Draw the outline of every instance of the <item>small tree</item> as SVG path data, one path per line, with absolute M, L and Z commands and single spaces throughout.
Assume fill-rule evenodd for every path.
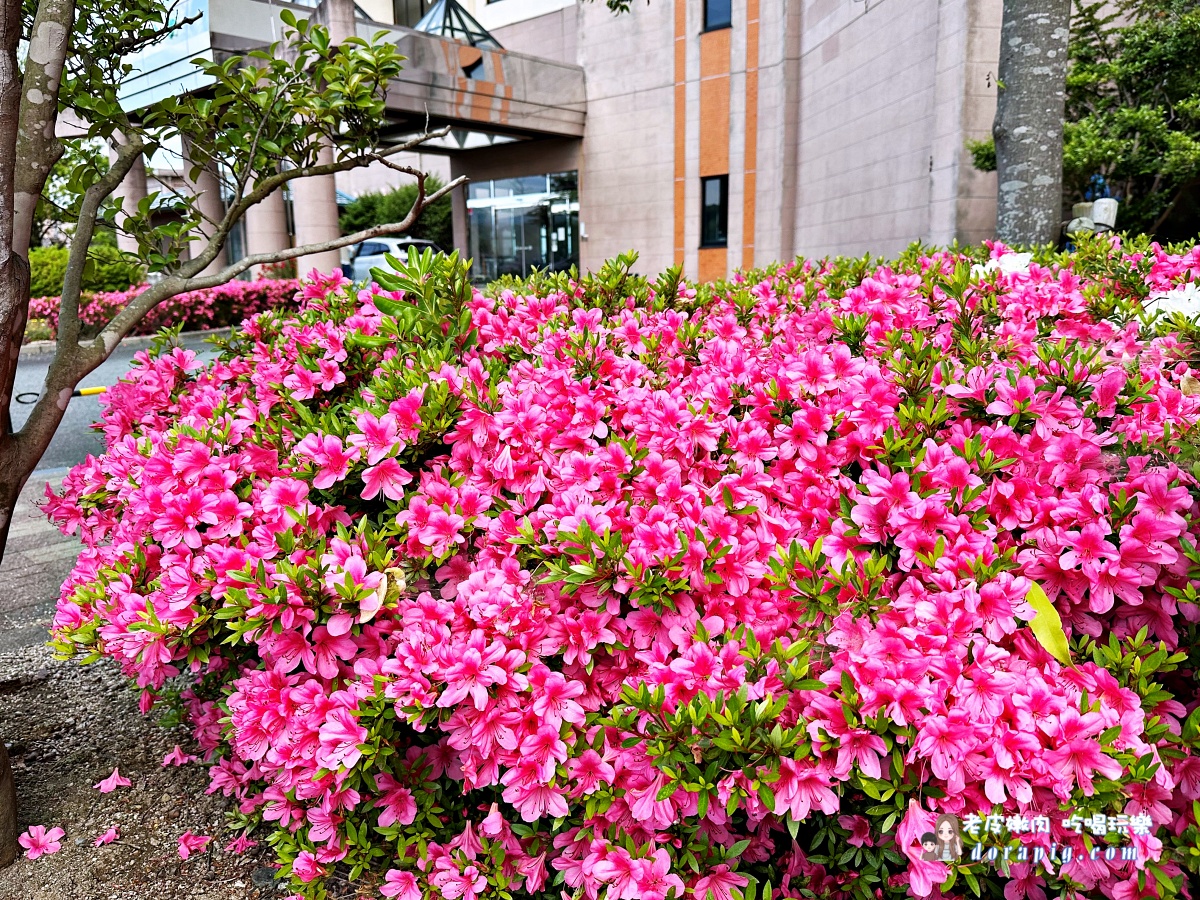
M 1064 165 L 1068 199 L 1081 200 L 1094 185 L 1094 176 L 1101 176 L 1110 192 L 1121 200 L 1120 229 L 1156 234 L 1200 184 L 1200 71 L 1195 64 L 1200 52 L 1200 10 L 1193 0 L 1129 0 L 1116 6 L 1109 2 L 1080 0 L 1074 21 L 1067 98 L 1067 118 Z M 1169 237 L 1195 235 L 1196 221 L 1194 215 L 1186 232 Z
M 390 43 L 353 38 L 333 43 L 328 30 L 284 13 L 285 40 L 267 50 L 218 62 L 196 61 L 212 85 L 198 94 L 171 98 L 132 113 L 121 108 L 118 90 L 131 74 L 130 54 L 153 45 L 194 20 L 180 18 L 165 0 L 0 0 L 0 559 L 18 496 L 56 431 L 76 384 L 108 357 L 126 334 L 157 305 L 178 294 L 225 283 L 254 265 L 292 259 L 407 230 L 425 207 L 449 193 L 463 178 L 430 191 L 425 173 L 394 163 L 393 157 L 447 131 L 424 132 L 406 143 L 379 149 L 387 83 L 400 71 L 402 59 Z M 416 179 L 416 195 L 406 217 L 325 242 L 251 256 L 206 275 L 234 226 L 250 208 L 295 179 L 335 173 L 379 161 Z M 193 196 L 148 197 L 120 226 L 138 238 L 141 261 L 161 277 L 115 316 L 94 339 L 80 341 L 79 303 L 85 263 L 97 229 L 117 227 L 117 206 L 110 201 L 133 166 L 174 139 L 189 144 L 193 179 L 205 167 L 219 171 L 234 199 L 219 221 L 205 221 Z M 57 344 L 41 396 L 20 432 L 12 427 L 11 400 L 30 297 L 29 249 L 37 231 L 39 205 L 45 211 L 48 185 L 59 196 L 48 198 L 71 213 L 69 259 L 63 279 Z M 83 124 L 86 139 L 117 148 L 110 165 L 85 159 L 74 167 L 65 187 L 50 180 L 65 148 L 55 132 L 62 116 L 69 114 Z M 15 798 L 6 754 L 0 743 L 0 865 L 10 863 L 16 854 Z M 169 205 L 176 215 L 166 224 L 152 224 L 151 205 Z

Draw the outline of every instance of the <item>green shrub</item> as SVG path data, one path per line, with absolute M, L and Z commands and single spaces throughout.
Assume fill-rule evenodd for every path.
M 55 333 L 48 320 L 44 318 L 31 318 L 26 325 L 24 335 L 24 342 L 51 340 L 55 338 Z
M 82 284 L 83 291 L 110 292 L 124 291 L 144 278 L 144 268 L 124 255 L 115 247 L 97 243 L 90 248 Z M 66 247 L 34 247 L 29 254 L 31 272 L 30 297 L 56 296 L 60 294 L 67 268 L 69 252 Z
M 348 205 L 339 222 L 344 233 L 352 233 L 377 225 L 402 221 L 411 208 L 416 198 L 416 183 L 400 187 L 388 192 L 376 192 L 364 194 Z M 453 245 L 451 197 L 447 195 L 425 209 L 407 234 L 412 237 L 432 241 L 445 251 Z M 430 176 L 426 183 L 427 191 L 431 193 L 441 188 L 443 184 L 438 178 Z

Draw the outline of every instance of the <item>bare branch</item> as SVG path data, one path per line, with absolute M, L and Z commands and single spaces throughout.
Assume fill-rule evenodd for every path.
M 72 236 L 60 302 L 56 355 L 68 355 L 77 343 L 80 325 L 78 313 L 78 303 L 81 291 L 83 272 L 101 204 L 114 193 L 143 152 L 144 146 L 141 136 L 134 133 L 117 151 L 117 155 L 107 172 L 88 188 L 82 200 L 75 231 Z
M 215 260 L 229 234 L 248 209 L 260 202 L 278 188 L 296 179 L 336 173 L 366 166 L 373 162 L 413 149 L 433 138 L 445 136 L 451 130 L 448 126 L 436 131 L 422 133 L 403 143 L 379 152 L 362 154 L 328 163 L 276 172 L 262 179 L 251 192 L 230 205 L 223 220 L 217 226 L 205 249 L 185 266 L 180 268 L 180 274 L 188 278 L 197 274 Z M 341 248 L 349 244 L 338 244 L 334 246 L 321 246 L 315 250 L 295 253 L 291 256 L 272 256 L 267 259 L 256 259 L 250 266 L 262 262 L 277 262 L 314 252 Z M 220 284 L 248 269 L 248 265 L 213 283 Z
M 158 304 L 180 293 L 214 287 L 229 282 L 254 265 L 276 263 L 312 254 L 341 249 L 373 238 L 402 233 L 410 229 L 422 210 L 469 180 L 461 176 L 426 197 L 421 188 L 421 197 L 401 222 L 381 224 L 334 240 L 245 257 L 214 274 L 200 277 L 182 275 L 184 268 L 195 274 L 200 271 L 212 260 L 204 261 L 203 255 L 180 269 L 181 273 L 150 287 L 136 298 L 105 327 L 89 347 L 89 358 L 96 358 L 98 365 L 136 324 Z
M 460 176 L 415 204 L 401 222 L 381 224 L 329 241 L 248 256 L 210 276 L 189 278 L 185 291 L 189 291 L 212 287 L 228 282 L 255 265 L 275 263 L 350 246 L 372 238 L 403 233 L 411 228 L 422 211 L 455 188 L 470 180 L 465 176 Z
M 386 158 L 372 155 L 372 160 L 379 163 L 392 170 L 397 172 L 411 175 L 420 178 L 424 173 L 412 167 L 400 165 L 392 162 Z
M 127 38 L 117 42 L 111 48 L 110 56 L 119 57 L 133 52 L 156 42 L 168 36 L 175 31 L 202 20 L 203 14 L 199 13 L 171 22 L 170 16 L 179 4 L 175 2 L 165 15 L 167 20 L 163 27 L 148 35 Z

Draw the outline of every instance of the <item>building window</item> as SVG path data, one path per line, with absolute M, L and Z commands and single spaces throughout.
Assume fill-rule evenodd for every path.
M 728 197 L 728 175 L 701 178 L 701 247 L 727 246 Z
M 532 268 L 554 272 L 568 271 L 579 263 L 579 228 L 578 172 L 571 171 L 469 183 L 467 194 L 469 255 L 473 261 L 472 278 L 478 282 L 489 282 L 505 275 L 526 276 Z
M 704 7 L 704 30 L 707 31 L 730 27 L 732 23 L 732 0 L 705 0 Z
M 435 0 L 393 0 L 394 24 L 406 27 L 414 27 L 434 4 Z

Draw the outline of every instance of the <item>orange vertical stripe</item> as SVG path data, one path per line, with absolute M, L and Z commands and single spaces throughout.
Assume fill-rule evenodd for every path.
M 747 42 L 746 75 L 745 155 L 743 179 L 743 238 L 742 269 L 753 269 L 755 254 L 757 138 L 758 122 L 759 7 L 759 0 L 747 0 L 747 19 L 746 38 Z
M 729 173 L 730 99 L 730 49 L 732 28 L 702 34 L 700 41 L 701 80 L 700 89 L 700 177 Z
M 703 281 L 713 281 L 725 278 L 727 272 L 728 256 L 728 249 L 725 246 L 699 249 L 698 266 L 698 280 Z
M 730 90 L 731 44 L 732 28 L 703 33 L 700 37 L 700 154 L 699 173 L 701 177 L 730 174 Z M 698 276 L 703 282 L 724 278 L 728 270 L 729 251 L 727 247 L 701 248 L 699 253 Z

